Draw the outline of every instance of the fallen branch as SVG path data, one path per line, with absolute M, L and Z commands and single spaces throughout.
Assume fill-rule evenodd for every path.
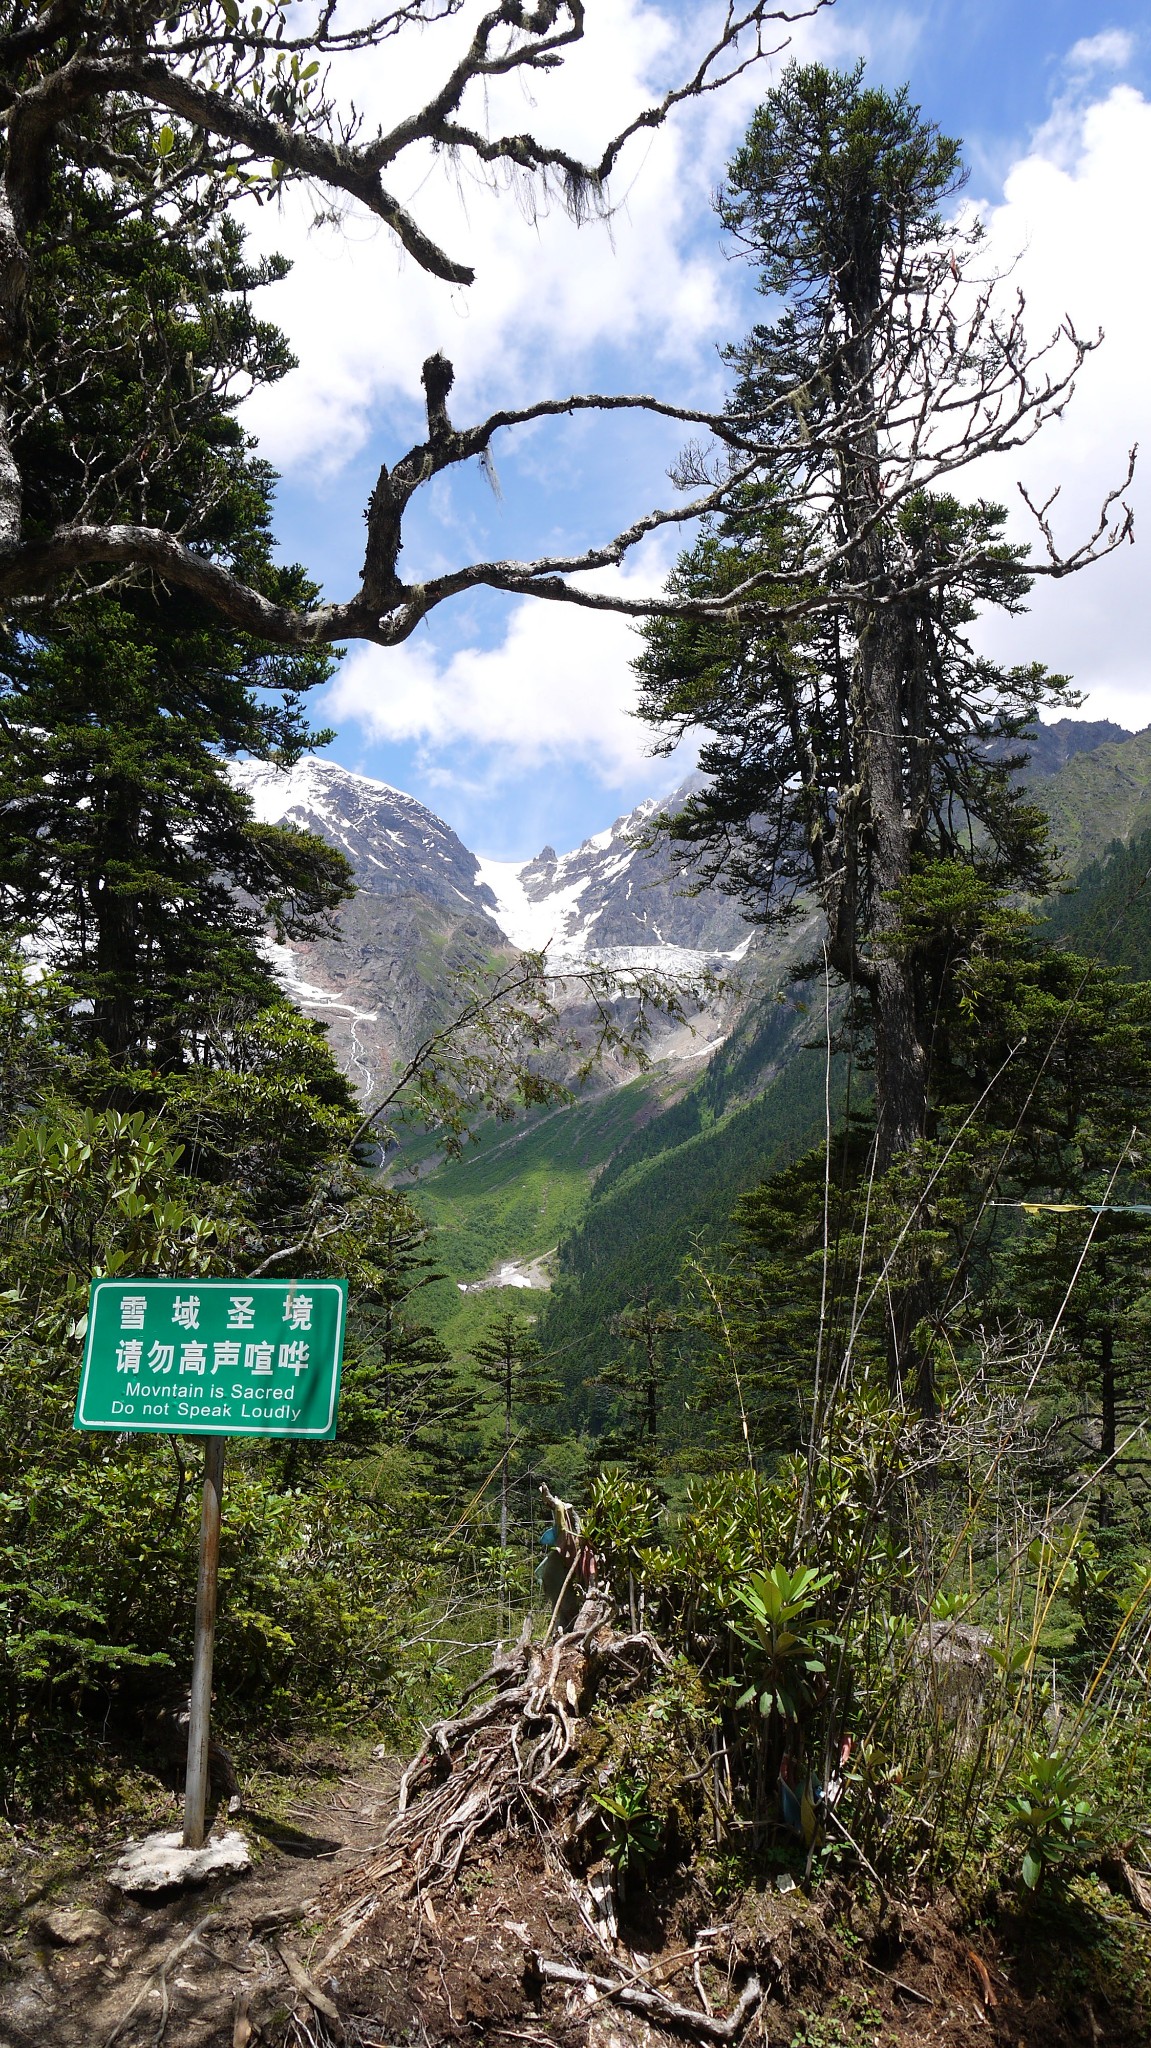
M 666 2026 L 689 2032 L 702 2039 L 726 2044 L 734 2042 L 764 1996 L 762 1985 L 757 1975 L 750 1976 L 731 2014 L 723 2018 L 684 2006 L 653 1989 L 608 1978 L 544 1958 L 530 1951 L 526 1959 L 527 1974 L 540 1980 L 569 1984 L 583 1989 L 592 1988 L 599 1993 Z
M 287 1973 L 297 1990 L 309 2005 L 342 2029 L 341 2017 L 335 2005 L 313 1982 L 300 1958 L 285 1944 L 277 1944 L 277 1951 Z
M 865 1958 L 861 1958 L 864 1968 L 897 1991 L 917 2002 L 929 2006 L 935 2003 L 931 1997 L 897 1977 L 880 1969 Z M 985 2003 L 995 2004 L 996 2000 L 990 1985 L 990 1979 L 986 1977 Z M 971 1959 L 978 1964 L 979 1960 L 972 1955 Z M 982 1964 L 977 1965 L 982 1970 Z

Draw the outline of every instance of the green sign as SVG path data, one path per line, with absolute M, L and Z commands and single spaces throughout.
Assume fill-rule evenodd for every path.
M 334 1280 L 219 1280 L 143 1281 L 99 1279 L 92 1282 L 82 1375 L 74 1419 L 76 1429 L 325 1439 L 334 1437 L 347 1305 L 347 1283 Z

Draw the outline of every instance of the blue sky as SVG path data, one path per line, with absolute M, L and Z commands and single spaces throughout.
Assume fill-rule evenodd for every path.
M 723 389 L 717 349 L 755 316 L 751 274 L 723 250 L 709 199 L 767 76 L 761 71 L 638 147 L 616 182 L 614 220 L 577 229 L 555 211 L 532 223 L 508 196 L 450 185 L 437 165 L 423 168 L 412 198 L 424 221 L 479 272 L 466 294 L 415 274 L 376 225 L 348 216 L 339 230 L 312 229 L 302 199 L 256 221 L 258 241 L 293 255 L 293 277 L 268 292 L 264 310 L 289 331 L 301 368 L 250 406 L 250 421 L 281 474 L 277 526 L 284 554 L 305 562 L 333 597 L 354 589 L 362 550 L 362 510 L 378 466 L 420 433 L 418 365 L 437 346 L 457 364 L 452 413 L 461 422 L 501 404 L 578 389 L 633 390 L 714 403 Z M 907 80 L 926 114 L 967 144 L 971 197 L 984 204 L 999 249 L 1015 255 L 1039 331 L 1070 307 L 1081 327 L 1107 326 L 1107 350 L 1090 367 L 1075 411 L 1032 459 L 1029 481 L 1063 480 L 1068 531 L 1085 522 L 1149 413 L 1142 338 L 1151 315 L 1148 193 L 1151 187 L 1151 24 L 1134 0 L 935 0 L 923 7 L 841 1 L 796 34 L 796 50 L 844 62 L 865 55 L 871 74 L 894 86 Z M 339 727 L 333 758 L 407 789 L 445 816 L 477 851 L 507 859 L 574 844 L 692 765 L 649 759 L 645 731 L 629 716 L 631 632 L 623 623 L 561 606 L 483 595 L 440 609 L 401 650 L 355 649 L 314 711 Z M 435 486 L 412 529 L 403 560 L 409 575 L 484 555 L 529 555 L 597 540 L 674 494 L 665 476 L 680 436 L 657 423 L 611 416 L 497 439 L 498 501 L 477 469 Z M 1134 556 L 1038 592 L 1030 618 L 987 638 L 996 653 L 1073 670 L 1090 695 L 1083 713 L 1150 722 L 1141 566 Z M 591 0 L 589 48 L 541 89 L 530 119 L 584 148 L 675 70 L 703 6 Z M 655 589 L 672 553 L 662 544 L 621 573 L 633 591 Z M 379 94 L 416 90 L 394 66 Z M 373 81 L 359 70 L 355 96 L 372 107 Z M 438 68 L 428 35 L 414 61 Z

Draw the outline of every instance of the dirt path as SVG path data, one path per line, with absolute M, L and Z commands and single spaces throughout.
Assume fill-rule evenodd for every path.
M 147 1900 L 129 1899 L 106 1883 L 101 1873 L 114 1861 L 120 1842 L 75 1884 L 55 1888 L 51 1901 L 17 1916 L 16 1931 L 6 1930 L 7 1969 L 0 1987 L 0 2048 L 240 2048 L 281 2038 L 292 2009 L 306 1997 L 299 1984 L 319 1968 L 328 1942 L 319 1900 L 361 1864 L 394 1810 L 398 1766 L 388 1761 L 370 1766 L 294 1806 L 282 1823 L 246 1813 L 239 1822 L 252 1847 L 256 1867 L 242 1878 L 225 1878 L 193 1891 Z M 74 1943 L 55 1940 L 44 1923 L 49 1909 L 62 1906 L 85 1915 L 86 1929 Z
M 121 1843 L 23 1912 L 18 1929 L 1 1929 L 0 2048 L 477 2048 L 709 2048 L 1004 2048 L 1143 2048 L 1151 2038 L 1151 1926 L 1093 1879 L 1075 1904 L 1006 1908 L 977 1927 L 953 1898 L 907 1904 L 863 1898 L 836 1879 L 805 1895 L 762 1883 L 721 1905 L 690 1871 L 668 1870 L 658 1889 L 635 1888 L 615 1939 L 592 1925 L 586 1879 L 574 1878 L 546 1821 L 469 1853 L 453 1885 L 420 1894 L 384 1833 L 396 1810 L 397 1764 L 379 1761 L 294 1805 L 283 1822 L 241 1818 L 258 1861 L 250 1874 L 159 1901 L 125 1899 L 103 1879 Z M 42 1915 L 61 1906 L 87 1917 L 75 1943 L 50 1939 Z

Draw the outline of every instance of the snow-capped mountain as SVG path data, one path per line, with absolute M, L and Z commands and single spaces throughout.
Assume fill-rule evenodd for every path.
M 490 914 L 516 946 L 545 949 L 556 966 L 594 960 L 606 965 L 687 971 L 743 958 L 752 937 L 735 901 L 713 888 L 689 897 L 664 852 L 647 852 L 637 842 L 637 837 L 658 811 L 679 806 L 692 785 L 686 783 L 671 796 L 646 801 L 568 854 L 558 855 L 550 845 L 522 866 L 480 858 L 476 872 L 495 903 Z
M 407 794 L 312 756 L 285 771 L 256 761 L 234 764 L 230 771 L 264 823 L 288 823 L 316 833 L 345 852 L 353 867 L 359 892 L 337 912 L 334 935 L 310 942 L 268 947 L 279 980 L 304 1012 L 326 1025 L 332 1050 L 364 1098 L 376 1096 L 397 1063 L 439 1021 L 444 990 L 454 973 L 507 947 L 503 934 L 487 914 L 487 901 L 476 886 L 476 859 L 442 820 Z
M 596 960 L 614 966 L 690 967 L 743 957 L 749 945 L 749 929 L 734 901 L 713 888 L 694 897 L 686 895 L 665 854 L 644 852 L 636 838 L 659 810 L 680 804 L 692 786 L 687 782 L 666 799 L 649 799 L 565 855 L 548 846 L 526 864 L 502 862 L 471 854 L 450 826 L 420 802 L 390 786 L 315 757 L 306 757 L 287 771 L 257 761 L 237 764 L 231 771 L 264 822 L 288 822 L 321 835 L 348 856 L 362 894 L 389 897 L 418 894 L 455 914 L 489 918 L 516 948 L 546 950 L 556 966 Z
M 454 972 L 513 948 L 546 949 L 554 966 L 574 968 L 592 961 L 690 974 L 706 967 L 728 968 L 746 955 L 752 939 L 735 903 L 714 889 L 687 898 L 664 855 L 643 852 L 634 837 L 664 803 L 650 800 L 564 856 L 549 847 L 522 865 L 477 858 L 442 819 L 407 794 L 316 757 L 306 757 L 287 771 L 254 761 L 236 764 L 231 771 L 264 822 L 286 822 L 317 833 L 344 852 L 354 868 L 359 893 L 338 913 L 339 936 L 270 949 L 281 983 L 307 1013 L 327 1023 L 332 1048 L 363 1094 L 370 1094 L 442 1013 L 443 994 Z M 684 1053 L 697 1058 L 700 1039 L 685 1034 Z
M 258 819 L 268 823 L 287 822 L 318 834 L 342 851 L 353 865 L 360 890 L 379 895 L 420 894 L 458 913 L 491 909 L 494 898 L 476 888 L 476 860 L 449 826 L 417 800 L 385 783 L 348 771 L 332 762 L 308 755 L 287 771 L 255 760 L 237 763 L 230 772 L 251 799 Z

